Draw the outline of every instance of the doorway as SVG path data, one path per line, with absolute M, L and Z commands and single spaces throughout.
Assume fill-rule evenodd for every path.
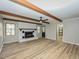
M 57 41 L 62 42 L 63 36 L 63 24 L 57 24 L 57 33 L 56 37 Z
M 46 34 L 45 32 L 47 31 L 45 29 L 47 28 L 44 26 L 42 26 L 42 38 L 45 38 Z
M 45 33 L 46 35 L 45 31 L 46 33 L 46 27 L 43 25 L 38 25 L 37 28 L 38 34 L 38 38 L 45 38 Z

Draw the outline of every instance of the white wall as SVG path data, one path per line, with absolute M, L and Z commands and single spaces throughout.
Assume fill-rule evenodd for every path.
M 36 24 L 25 23 L 19 22 L 18 23 L 18 32 L 19 30 L 18 35 L 18 38 L 19 42 L 32 40 L 37 39 L 38 39 L 37 35 L 37 31 L 35 30 L 24 30 L 27 31 L 35 31 L 34 34 L 35 37 L 33 38 L 23 39 L 22 37 L 23 35 L 21 30 L 20 32 L 19 28 L 29 28 L 36 29 Z
M 5 33 L 5 29 L 4 32 L 4 43 L 5 43 L 18 42 L 20 38 L 21 39 L 22 39 L 21 35 L 22 37 L 22 34 L 19 30 L 19 28 L 34 28 L 35 30 L 36 26 L 37 25 L 33 24 L 26 23 L 20 22 L 8 21 L 4 21 L 4 29 L 5 27 L 5 23 L 8 22 L 15 23 L 16 25 L 16 39 L 15 40 L 8 37 L 8 39 L 6 39 Z M 18 20 L 16 19 L 20 20 L 29 21 L 30 22 L 30 20 L 18 18 L 19 17 L 14 17 L 10 16 L 2 15 L 4 17 L 13 19 Z M 34 33 L 34 35 L 37 37 L 35 38 L 39 38 L 35 35 L 38 33 Z M 31 21 L 31 22 L 35 22 L 36 21 Z M 27 39 L 23 40 L 26 41 L 26 40 Z
M 3 23 L 1 17 L 0 19 L 0 52 L 1 52 L 3 45 Z
M 53 40 L 56 40 L 56 26 L 57 24 L 52 21 L 51 20 L 50 24 L 47 24 L 46 27 L 46 38 Z
M 66 20 L 63 21 L 64 29 L 64 34 L 63 41 L 69 43 L 75 44 L 79 45 L 79 18 L 75 18 Z
M 22 39 L 23 34 L 21 33 L 23 32 L 18 29 L 21 28 L 30 28 L 34 29 L 32 28 L 36 29 L 36 25 L 34 24 L 25 23 L 21 22 L 9 21 L 4 20 L 4 44 L 8 43 L 17 42 L 30 41 L 28 40 L 38 39 L 37 35 L 37 31 L 35 31 L 34 35 L 35 37 L 34 38 L 26 39 Z M 16 26 L 15 33 L 16 31 L 15 36 L 6 36 L 5 31 L 5 24 L 7 23 L 14 23 Z

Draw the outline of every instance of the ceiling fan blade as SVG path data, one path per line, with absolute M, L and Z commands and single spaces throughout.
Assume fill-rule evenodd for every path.
M 49 19 L 44 19 L 46 20 L 41 20 L 43 21 L 47 21 Z
M 43 20 L 41 16 L 40 19 L 41 24 L 42 22 L 45 23 L 49 24 L 51 23 L 47 22 L 48 19 Z

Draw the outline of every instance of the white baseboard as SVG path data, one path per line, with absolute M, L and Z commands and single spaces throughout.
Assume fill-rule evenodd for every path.
M 1 53 L 3 46 L 3 44 L 0 49 L 0 53 Z
M 10 44 L 8 43 L 19 42 L 17 41 L 9 41 L 7 42 L 3 42 L 3 44 Z
M 78 43 L 71 42 L 65 41 L 63 41 L 63 42 L 71 44 L 78 45 L 79 45 Z
M 63 40 L 64 43 L 67 43 L 77 45 L 79 46 L 79 44 L 77 43 L 66 41 Z M 51 40 L 57 40 L 55 39 L 49 39 Z M 48 39 L 50 38 L 46 38 Z
M 31 38 L 23 39 L 19 40 L 19 42 L 24 42 L 34 40 L 38 39 L 38 37 L 33 37 L 35 38 Z

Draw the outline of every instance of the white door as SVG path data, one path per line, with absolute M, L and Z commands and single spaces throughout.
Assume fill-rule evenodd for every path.
M 16 30 L 17 26 L 16 25 L 17 23 L 13 21 L 4 21 L 4 43 L 8 43 L 17 42 L 17 28 Z

